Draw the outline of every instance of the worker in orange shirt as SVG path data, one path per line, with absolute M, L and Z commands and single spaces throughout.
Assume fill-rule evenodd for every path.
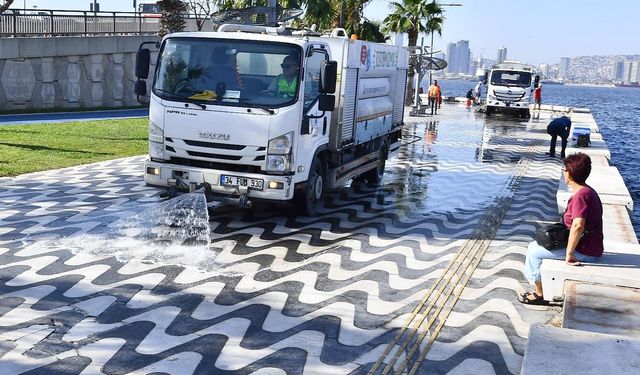
M 440 89 L 437 80 L 434 80 L 434 83 L 429 87 L 428 94 L 429 105 L 431 108 L 431 115 L 436 114 L 437 114 L 437 107 L 438 101 L 440 94 Z

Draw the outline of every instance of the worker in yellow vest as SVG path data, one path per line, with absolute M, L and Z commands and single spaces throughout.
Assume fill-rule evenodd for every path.
M 436 114 L 437 114 L 437 105 L 438 105 L 437 101 L 440 95 L 440 88 L 437 80 L 434 80 L 433 84 L 429 87 L 428 94 L 429 105 L 431 108 L 431 115 Z
M 284 99 L 295 97 L 297 91 L 298 83 L 299 62 L 296 57 L 289 55 L 284 58 L 281 66 L 283 73 L 279 75 L 275 78 L 267 89 L 262 92 L 264 93 L 268 93 Z

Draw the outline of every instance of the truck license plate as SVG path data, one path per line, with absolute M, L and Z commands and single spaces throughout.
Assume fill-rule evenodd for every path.
M 221 175 L 220 179 L 221 185 L 228 186 L 241 186 L 259 190 L 263 190 L 263 180 L 261 179 L 248 178 L 244 177 L 225 175 Z

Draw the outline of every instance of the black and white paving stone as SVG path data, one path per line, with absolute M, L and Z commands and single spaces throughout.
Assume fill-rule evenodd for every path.
M 328 195 L 322 216 L 313 218 L 293 216 L 285 207 L 260 206 L 250 211 L 222 210 L 210 218 L 210 246 L 153 245 L 136 239 L 108 238 L 110 224 L 160 204 L 159 191 L 143 184 L 141 156 L 3 179 L 0 188 L 0 374 L 364 374 L 377 361 L 417 303 L 476 226 L 479 219 L 506 186 L 526 148 L 546 140 L 546 119 L 521 122 L 486 119 L 457 105 L 445 105 L 441 115 L 407 118 L 403 145 L 388 163 L 383 183 L 378 187 L 356 182 Z M 555 194 L 560 162 L 544 156 L 544 146 L 538 146 L 492 243 L 419 370 L 425 374 L 519 374 L 529 325 L 550 320 L 556 310 L 521 306 L 515 298 L 526 286 L 521 270 L 527 243 L 540 220 L 555 220 Z

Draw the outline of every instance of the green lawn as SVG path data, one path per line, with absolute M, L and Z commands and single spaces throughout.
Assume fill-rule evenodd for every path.
M 147 132 L 148 119 L 144 118 L 135 119 L 127 119 L 24 125 L 8 125 L 0 126 L 0 177 L 13 176 L 26 173 L 72 166 L 148 153 Z

